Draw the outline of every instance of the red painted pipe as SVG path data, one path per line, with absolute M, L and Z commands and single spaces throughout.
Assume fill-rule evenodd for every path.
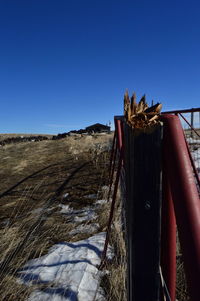
M 107 200 L 109 203 L 110 198 L 113 181 L 115 166 L 117 154 L 117 152 L 120 153 L 122 148 L 122 142 L 123 144 L 122 137 L 122 123 L 120 119 L 115 118 L 114 122 L 115 124 L 115 131 L 113 144 L 112 153 L 110 161 L 110 168 L 109 177 L 110 181 L 109 186 L 108 198 Z
M 116 145 L 116 132 L 115 130 L 114 134 L 112 146 L 110 158 L 109 173 L 109 180 L 111 176 L 112 165 L 114 160 L 115 147 L 116 147 L 115 143 Z
M 111 225 L 114 213 L 115 206 L 117 194 L 118 187 L 120 176 L 122 164 L 122 150 L 119 155 L 118 167 L 115 181 L 114 190 L 113 194 L 112 199 L 110 210 L 110 213 L 107 228 L 106 233 L 106 237 L 104 246 L 104 250 L 103 250 L 101 259 L 101 263 L 99 267 L 100 271 L 103 268 L 105 263 L 107 250 L 110 236 Z
M 121 123 L 122 121 L 118 119 L 115 119 L 115 123 L 116 133 L 117 137 L 116 135 L 117 141 L 117 146 L 119 151 L 121 150 L 123 141 L 122 140 L 122 127 Z
M 162 112 L 162 114 L 174 114 L 187 113 L 196 112 L 200 112 L 200 108 L 192 108 L 190 109 L 186 109 L 180 110 L 170 111 Z
M 109 189 L 107 202 L 108 201 L 109 203 L 110 199 L 111 191 L 112 187 L 114 174 L 116 162 L 117 152 L 117 146 L 115 143 L 115 147 L 113 157 L 113 161 L 111 165 L 111 172 L 109 178 L 110 182 L 109 183 Z
M 192 301 L 200 301 L 200 223 L 200 202 L 191 164 L 186 144 L 184 135 L 180 121 L 178 117 L 173 115 L 162 115 L 161 119 L 164 123 L 164 142 L 168 147 L 165 148 L 167 162 L 166 167 L 166 172 L 169 179 L 171 188 L 174 205 L 176 219 L 183 256 L 187 282 L 190 295 Z
M 166 159 L 164 155 L 163 178 L 163 189 L 162 214 L 161 249 L 161 263 L 163 276 L 170 296 L 171 301 L 175 301 L 176 281 L 176 223 L 173 203 L 170 186 L 165 171 L 165 165 Z

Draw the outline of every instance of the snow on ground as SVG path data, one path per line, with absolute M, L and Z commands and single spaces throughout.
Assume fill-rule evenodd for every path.
M 187 137 L 187 140 L 191 147 L 191 152 L 195 165 L 197 169 L 197 171 L 200 177 L 200 139 L 194 138 L 189 137 L 188 139 Z
M 71 206 L 67 205 L 59 204 L 60 209 L 61 207 L 60 213 L 66 214 L 70 214 L 73 210 L 74 209 L 69 207 Z
M 90 195 L 85 195 L 85 198 L 92 199 L 94 199 L 98 196 L 95 194 L 88 194 Z
M 64 199 L 68 197 L 69 195 L 69 193 L 65 193 L 62 197 Z
M 197 149 L 193 151 L 192 152 L 192 156 L 194 160 L 194 162 L 199 174 L 200 174 L 200 148 Z
M 101 255 L 104 247 L 105 239 L 105 231 L 94 235 L 99 229 L 99 224 L 94 221 L 98 218 L 96 210 L 108 201 L 104 200 L 97 200 L 92 205 L 79 209 L 75 209 L 69 205 L 58 204 L 59 213 L 65 216 L 69 222 L 74 222 L 74 229 L 70 231 L 69 235 L 74 235 L 82 233 L 87 233 L 90 237 L 87 239 L 75 242 L 61 242 L 50 248 L 48 254 L 38 258 L 29 261 L 22 269 L 18 271 L 19 281 L 29 286 L 33 287 L 33 291 L 27 300 L 28 301 L 101 301 L 105 300 L 103 289 L 100 286 L 100 282 L 103 272 L 98 270 L 101 260 Z M 113 257 L 110 245 L 107 254 L 108 259 Z M 96 200 L 98 195 L 88 195 L 87 198 L 91 199 L 95 197 Z M 38 208 L 34 213 L 39 213 L 41 208 Z M 65 195 L 67 199 L 68 194 Z
M 48 254 L 36 259 L 30 260 L 19 272 L 20 281 L 28 285 L 34 286 L 35 285 L 46 285 L 42 290 L 36 289 L 32 292 L 27 301 L 98 301 L 105 300 L 102 289 L 99 286 L 100 280 L 103 272 L 100 272 L 97 267 L 100 263 L 105 240 L 105 232 L 102 232 L 83 240 L 72 243 L 64 242 L 57 244 L 50 248 Z M 112 251 L 109 245 L 107 256 L 108 254 L 108 258 L 112 258 Z
M 98 223 L 94 223 L 90 224 L 86 224 L 86 225 L 81 224 L 79 225 L 68 233 L 71 235 L 75 235 L 81 233 L 85 233 L 83 234 L 87 233 L 89 234 L 89 233 L 91 234 L 97 231 L 98 231 L 99 227 L 100 227 Z
M 191 153 L 196 167 L 197 171 L 200 177 L 200 147 L 197 149 L 192 151 Z
M 104 204 L 108 202 L 105 200 L 96 200 L 93 205 L 89 207 L 89 206 L 79 209 L 75 209 L 69 205 L 59 204 L 60 209 L 61 207 L 60 213 L 62 213 L 66 218 L 72 222 L 79 223 L 77 222 L 91 221 L 96 219 L 97 217 L 96 210 L 102 206 Z
M 68 220 L 68 221 L 78 224 L 68 233 L 71 235 L 75 235 L 80 233 L 84 233 L 93 234 L 93 233 L 98 231 L 99 227 L 99 223 L 91 223 L 91 221 L 93 221 L 98 218 L 97 217 L 96 210 L 100 208 L 100 207 L 108 201 L 105 200 L 96 200 L 92 206 L 92 208 L 88 206 L 80 209 L 75 209 L 69 205 L 60 204 L 59 207 L 61 208 L 60 213 L 62 213 Z M 79 223 L 84 223 L 82 222 L 90 222 L 87 224 L 81 224 Z M 90 195 L 86 197 L 88 197 L 95 196 L 97 195 Z
M 187 140 L 188 143 L 191 144 L 200 144 L 200 138 L 196 138 L 188 137 Z
M 98 217 L 97 216 L 95 212 L 96 207 L 94 205 L 94 208 L 89 207 L 85 207 L 81 209 L 76 210 L 69 206 L 70 205 L 65 205 L 61 204 L 58 206 L 62 208 L 60 212 L 61 213 L 65 215 L 71 222 L 81 222 L 89 220 L 93 220 Z
M 106 201 L 108 200 L 98 200 L 94 203 L 98 206 L 98 205 L 102 205 L 108 202 Z

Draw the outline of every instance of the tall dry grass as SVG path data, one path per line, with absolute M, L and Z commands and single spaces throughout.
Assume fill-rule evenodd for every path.
M 123 227 L 122 220 L 122 203 L 121 198 L 119 190 L 118 192 L 113 219 L 109 239 L 109 244 L 112 246 L 114 254 L 112 260 L 105 262 L 104 270 L 107 270 L 102 280 L 101 284 L 105 291 L 107 297 L 107 301 L 123 301 L 127 300 L 126 282 L 127 268 L 127 258 Z M 102 211 L 99 219 L 102 225 L 106 227 L 108 220 L 110 212 L 110 203 L 106 203 Z
M 49 202 L 57 189 L 70 175 L 74 168 L 87 161 L 91 163 L 87 167 L 76 174 L 67 187 L 63 190 L 63 194 L 69 191 L 69 196 L 67 202 L 74 206 L 80 208 L 93 202 L 85 200 L 84 196 L 91 193 L 98 193 L 100 187 L 106 183 L 106 174 L 108 162 L 108 156 L 109 144 L 112 139 L 111 135 L 106 136 L 86 137 L 77 138 L 71 137 L 57 141 L 43 141 L 35 143 L 30 142 L 4 146 L 0 150 L 0 158 L 2 162 L 0 177 L 1 183 L 0 194 L 23 179 L 26 180 L 14 188 L 7 194 L 1 198 L 0 211 L 0 236 L 1 242 L 0 249 L 1 255 L 0 262 L 1 266 L 0 275 L 0 300 L 13 301 L 20 300 L 26 300 L 31 292 L 36 287 L 26 286 L 18 281 L 19 271 L 28 260 L 40 257 L 47 253 L 49 248 L 54 244 L 63 241 L 69 241 L 73 238 L 67 234 L 74 228 L 74 224 L 68 221 L 59 214 L 59 203 L 65 204 L 66 200 L 61 196 L 56 198 L 53 203 Z M 84 238 L 86 234 L 82 234 L 74 236 L 72 241 Z M 37 287 L 43 289 L 39 283 Z M 42 168 L 46 169 L 38 173 Z

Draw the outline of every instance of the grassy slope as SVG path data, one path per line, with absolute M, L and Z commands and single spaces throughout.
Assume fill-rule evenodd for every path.
M 15 134 L 17 133 L 9 134 L 0 133 L 0 141 L 1 141 L 8 138 L 13 138 L 23 136 L 23 137 L 38 136 L 45 136 L 49 138 L 52 138 L 53 135 L 45 134 L 27 134 L 21 133 Z
M 16 300 L 16 292 L 17 290 L 18 300 L 24 300 L 24 296 L 28 295 L 28 289 L 21 285 L 16 283 L 15 278 L 15 271 L 24 264 L 28 259 L 37 257 L 46 253 L 49 247 L 58 242 L 65 240 L 75 241 L 87 237 L 88 234 L 77 234 L 72 237 L 67 234 L 75 226 L 59 214 L 60 209 L 58 204 L 69 204 L 74 208 L 80 208 L 95 201 L 85 198 L 86 195 L 98 193 L 107 180 L 106 169 L 107 171 L 108 153 L 104 151 L 103 146 L 108 145 L 113 135 L 106 135 L 104 136 L 89 136 L 77 138 L 73 137 L 69 137 L 61 140 L 53 141 L 30 142 L 7 145 L 0 148 L 0 159 L 1 163 L 0 176 L 0 235 L 1 243 L 0 247 L 1 257 L 0 288 L 1 300 Z M 100 223 L 99 232 L 103 229 L 106 224 Z M 34 225 L 38 225 L 37 229 L 33 231 Z M 67 199 L 63 196 L 67 193 L 69 194 Z M 16 254 L 13 254 L 13 250 L 16 250 Z
M 88 234 L 77 234 L 72 237 L 67 234 L 75 226 L 58 213 L 59 209 L 58 204 L 67 204 L 75 208 L 81 208 L 94 201 L 85 198 L 86 195 L 97 193 L 100 187 L 106 183 L 105 162 L 107 165 L 108 159 L 107 154 L 103 152 L 102 146 L 107 144 L 113 137 L 109 135 L 96 137 L 87 136 L 81 138 L 69 137 L 65 139 L 54 141 L 28 142 L 4 146 L 0 148 L 0 160 L 1 164 L 0 175 L 0 194 L 4 192 L 17 183 L 24 179 L 24 181 L 13 189 L 6 195 L 0 198 L 0 233 L 1 243 L 0 247 L 1 257 L 1 262 L 10 257 L 14 249 L 23 241 L 24 237 L 31 227 L 37 220 L 40 214 L 40 208 L 44 208 L 60 186 L 65 182 L 60 194 L 57 195 L 49 205 L 50 210 L 48 214 L 45 213 L 45 219 L 36 232 L 27 242 L 18 255 L 13 258 L 9 264 L 5 265 L 2 272 L 0 272 L 0 288 L 1 300 L 23 300 L 28 293 L 30 289 L 21 285 L 17 284 L 14 273 L 16 269 L 22 266 L 28 259 L 40 256 L 46 253 L 49 247 L 55 243 L 63 240 L 74 241 L 85 237 Z M 107 275 L 103 281 L 103 285 L 107 289 L 110 296 L 107 300 L 124 300 L 123 296 L 124 290 L 122 284 L 124 280 L 123 275 L 125 253 L 123 243 L 119 238 L 121 234 L 120 230 L 115 229 L 114 236 L 114 245 L 119 243 L 122 245 L 116 245 L 116 250 L 122 250 L 121 255 L 116 258 L 116 264 L 107 267 L 110 271 L 111 277 Z M 189 300 L 186 289 L 182 262 L 178 262 L 178 279 L 177 296 L 178 300 Z M 107 217 L 104 211 L 99 213 L 100 230 L 103 230 L 107 221 Z M 74 173 L 73 178 L 70 178 L 71 173 L 85 163 L 89 163 Z M 70 193 L 67 199 L 63 198 L 64 193 Z M 19 297 L 16 299 L 16 291 Z M 118 238 L 116 241 L 116 232 Z M 121 292 L 118 288 L 122 288 Z

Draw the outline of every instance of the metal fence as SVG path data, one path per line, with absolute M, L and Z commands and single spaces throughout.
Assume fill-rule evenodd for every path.
M 200 168 L 200 142 L 199 129 L 194 122 L 194 114 L 189 122 L 183 114 L 199 113 L 200 109 L 164 112 L 162 116 L 164 136 L 162 141 L 162 127 L 149 136 L 137 133 L 127 125 L 123 116 L 115 116 L 115 132 L 110 169 L 111 180 L 110 187 L 114 181 L 114 166 L 118 165 L 117 170 L 108 229 L 104 255 L 105 256 L 113 214 L 118 183 L 120 181 L 124 203 L 125 229 L 127 240 L 128 272 L 127 278 L 128 301 L 143 300 L 146 293 L 150 300 L 160 300 L 163 293 L 170 298 L 165 300 L 175 301 L 176 275 L 176 229 L 178 228 L 182 248 L 187 279 L 191 300 L 198 301 L 198 293 L 199 287 L 197 282 L 200 275 L 199 263 L 200 259 L 199 253 L 200 249 L 199 229 L 200 211 L 199 196 L 200 180 L 199 176 Z M 164 176 L 161 185 L 160 170 Z M 157 277 L 160 273 L 161 287 Z M 162 208 L 162 215 L 158 215 Z M 166 289 L 164 293 L 163 282 Z M 159 162 L 161 158 L 163 163 Z
M 181 123 L 189 149 L 189 153 L 191 158 L 191 162 L 193 166 L 194 172 L 196 178 L 197 184 L 197 188 L 200 195 L 200 187 L 199 189 L 200 183 L 200 108 L 192 108 L 190 109 L 171 111 L 164 112 L 163 114 L 174 114 L 178 116 L 181 122 Z

